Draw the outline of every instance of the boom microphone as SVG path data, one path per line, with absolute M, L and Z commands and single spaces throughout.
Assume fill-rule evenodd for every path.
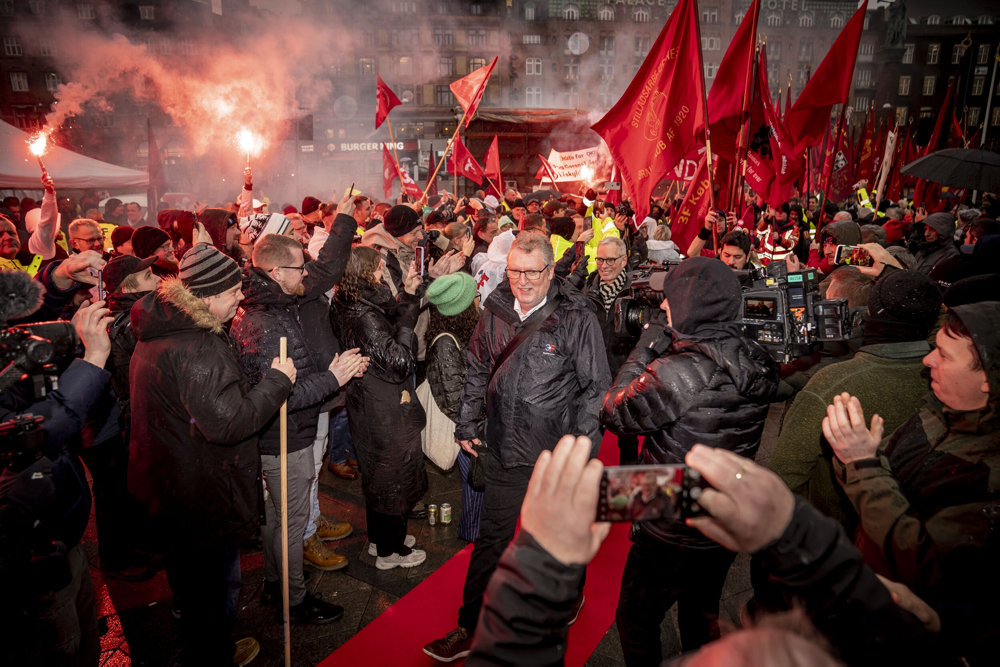
M 22 271 L 12 270 L 0 270 L 0 327 L 5 327 L 9 321 L 27 317 L 39 309 L 42 304 L 43 286 L 28 274 Z

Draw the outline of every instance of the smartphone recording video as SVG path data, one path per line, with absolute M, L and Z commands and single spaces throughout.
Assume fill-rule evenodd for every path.
M 697 501 L 706 485 L 698 472 L 683 465 L 649 465 L 606 467 L 603 472 L 596 521 L 631 521 L 664 520 L 674 521 L 704 513 Z
M 868 250 L 860 246 L 842 245 L 838 245 L 834 259 L 834 264 L 841 265 L 861 266 L 868 267 L 873 266 L 874 261 Z
M 419 244 L 415 249 L 415 258 L 418 274 L 422 277 L 424 277 L 426 248 Z

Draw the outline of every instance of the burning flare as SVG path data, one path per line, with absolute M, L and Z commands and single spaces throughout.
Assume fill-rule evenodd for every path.
M 263 145 L 263 141 L 261 137 L 244 127 L 237 134 L 237 142 L 242 152 L 246 153 L 248 165 L 250 157 L 258 154 Z
M 594 168 L 590 165 L 583 165 L 580 169 L 581 180 L 590 184 L 594 176 Z
M 41 169 L 45 171 L 41 158 L 46 152 L 48 147 L 48 140 L 51 130 L 42 130 L 32 135 L 27 141 L 29 150 L 36 158 Z

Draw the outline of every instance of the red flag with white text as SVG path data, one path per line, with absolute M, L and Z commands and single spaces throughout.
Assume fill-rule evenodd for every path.
M 712 198 L 707 166 L 707 151 L 701 157 L 694 177 L 690 183 L 684 198 L 678 210 L 671 218 L 671 239 L 681 252 L 685 252 L 702 227 L 710 209 Z
M 375 125 L 376 129 L 384 122 L 392 108 L 400 104 L 400 101 L 390 88 L 384 83 L 379 74 L 377 74 L 376 108 Z
M 467 128 L 473 118 L 485 91 L 488 81 L 499 57 L 495 56 L 489 64 L 476 70 L 462 78 L 449 84 L 451 91 L 465 112 L 465 121 L 463 126 Z
M 664 174 L 703 141 L 706 123 L 705 95 L 697 17 L 696 0 L 679 0 L 643 63 L 621 98 L 608 113 L 591 127 L 605 140 L 619 170 L 626 193 L 630 198 L 638 220 L 648 215 L 651 193 Z
M 405 169 L 400 169 L 399 172 L 401 179 L 401 188 L 404 194 L 407 194 L 419 198 L 423 193 L 419 186 L 415 182 L 410 175 Z
M 459 136 L 453 144 L 452 150 L 447 163 L 447 169 L 448 173 L 463 176 L 481 185 L 483 181 L 483 170 L 469 150 L 463 144 Z

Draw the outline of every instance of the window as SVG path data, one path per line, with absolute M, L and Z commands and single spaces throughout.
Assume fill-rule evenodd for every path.
M 799 28 L 806 28 L 813 27 L 813 15 L 809 13 L 805 13 L 799 16 Z
M 648 53 L 651 47 L 651 39 L 647 36 L 636 36 L 634 41 L 636 54 L 639 55 L 644 55 Z
M 195 50 L 193 41 L 189 39 L 184 39 L 179 42 L 179 49 L 181 54 L 187 56 L 193 55 Z
M 707 8 L 702 11 L 701 18 L 701 24 L 709 24 L 718 23 L 718 8 Z
M 993 25 L 993 20 L 992 16 L 988 15 L 980 15 L 977 20 L 978 25 Z
M 542 58 L 534 57 L 526 58 L 526 75 L 531 76 L 538 76 L 542 75 Z
M 870 99 L 866 97 L 860 96 L 855 98 L 855 108 L 860 112 L 864 113 L 869 112 Z
M 400 56 L 394 59 L 392 68 L 395 74 L 404 75 L 411 75 L 413 72 L 413 59 L 409 56 Z
M 535 8 L 534 4 L 530 3 L 523 4 L 524 19 L 527 21 L 533 21 L 535 18 Z
M 375 74 L 375 59 L 370 57 L 360 57 L 358 60 L 358 74 L 362 76 L 369 76 Z
M 580 16 L 580 11 L 578 6 L 571 4 L 566 6 L 563 10 L 563 16 L 564 20 L 571 21 L 575 21 L 579 20 Z
M 484 14 L 484 10 L 482 4 L 477 3 L 473 3 L 470 8 L 471 14 L 475 16 L 480 16 Z
M 155 20 L 155 7 L 151 5 L 139 5 L 139 16 L 141 20 L 147 21 L 151 21 Z
M 957 15 L 952 18 L 952 25 L 971 25 L 972 21 L 963 15 Z
M 776 62 L 780 62 L 782 49 L 782 43 L 777 41 L 773 43 L 768 43 L 767 47 L 768 49 L 768 59 Z
M 967 118 L 966 118 L 968 127 L 974 128 L 979 124 L 980 118 L 981 109 L 978 107 L 972 107 L 968 109 Z
M 908 96 L 910 93 L 911 80 L 911 76 L 900 76 L 898 86 L 898 95 L 903 96 Z
M 3 40 L 4 56 L 23 56 L 20 40 L 16 37 L 4 37 Z
M 808 82 L 810 74 L 810 64 L 807 62 L 799 62 L 797 70 L 797 84 L 800 86 L 804 86 Z
M 600 79 L 603 81 L 612 81 L 614 77 L 614 72 L 615 68 L 613 60 L 609 59 L 601 59 L 599 65 Z
M 771 27 L 780 27 L 782 24 L 782 20 L 780 15 L 776 14 L 770 14 L 767 18 L 767 25 Z
M 39 40 L 38 44 L 39 52 L 39 56 L 52 56 L 54 53 L 54 42 L 50 39 L 44 38 Z
M 481 57 L 469 57 L 469 71 L 471 72 L 486 66 L 487 63 L 485 58 Z
M 454 98 L 448 85 L 437 85 L 435 88 L 435 101 L 438 106 L 453 106 L 455 102 Z
M 0 16 L 12 16 L 14 11 L 14 4 L 13 0 L 3 0 L 0 4 Z
M 37 15 L 41 15 L 45 10 L 45 4 L 44 0 L 29 0 L 29 10 L 32 14 Z
M 451 56 L 441 56 L 438 58 L 437 69 L 437 76 L 442 77 L 450 77 L 454 75 L 454 58 Z
M 938 15 L 929 15 L 927 18 L 927 25 L 939 25 L 942 18 Z
M 906 106 L 898 106 L 895 110 L 895 123 L 897 126 L 904 127 L 906 124 L 907 114 L 908 110 Z
M 11 87 L 13 92 L 26 92 L 29 90 L 27 73 L 23 72 L 11 72 L 9 76 L 10 77 Z
M 734 23 L 737 25 L 741 24 L 746 14 L 742 13 L 737 13 L 734 19 Z
M 615 12 L 613 8 L 609 6 L 605 5 L 598 10 L 598 20 L 603 21 L 614 21 L 615 17 Z
M 976 96 L 982 95 L 984 91 L 985 83 L 985 76 L 974 76 L 972 82 L 971 95 Z
M 615 35 L 601 35 L 599 38 L 599 49 L 600 55 L 613 55 L 615 50 Z
M 856 85 L 860 87 L 869 87 L 872 82 L 872 71 L 869 69 L 858 69 L 856 76 Z
M 838 14 L 835 14 L 830 17 L 830 28 L 835 29 L 840 29 L 844 27 L 845 22 L 844 17 Z
M 94 6 L 88 3 L 82 3 L 77 5 L 77 12 L 78 18 L 85 20 L 92 20 L 96 18 L 96 14 Z
M 860 43 L 859 49 L 858 62 L 872 62 L 874 53 L 874 43 Z
M 525 87 L 525 105 L 528 107 L 542 107 L 542 98 L 541 87 Z
M 991 48 L 991 44 L 983 44 L 978 47 L 977 53 L 977 64 L 982 65 L 988 64 Z
M 914 59 L 915 45 L 913 44 L 904 44 L 904 52 L 902 56 L 902 64 L 912 64 Z
M 541 44 L 541 35 L 533 35 L 525 34 L 522 38 L 522 43 L 526 45 L 537 45 Z
M 485 46 L 487 43 L 487 35 L 485 29 L 469 29 L 467 32 L 467 41 L 468 45 L 481 46 Z
M 798 60 L 804 62 L 810 62 L 812 58 L 812 49 L 813 43 L 810 41 L 803 41 L 799 43 Z
M 633 15 L 633 20 L 636 22 L 649 22 L 650 18 L 650 13 L 648 9 L 641 7 L 634 10 Z
M 579 79 L 579 63 L 577 59 L 573 59 L 571 60 L 567 60 L 564 64 L 564 79 L 567 81 L 575 81 Z
M 1000 108 L 993 108 L 991 116 L 991 126 L 1000 126 Z
M 704 37 L 701 38 L 702 44 L 702 51 L 718 51 L 721 47 L 721 39 L 716 36 L 710 36 Z
M 575 89 L 567 90 L 563 95 L 563 100 L 565 108 L 576 108 L 580 106 L 580 96 L 579 91 Z
M 714 79 L 718 69 L 718 64 L 714 63 L 706 63 L 704 64 L 705 76 L 708 79 Z
M 923 79 L 922 94 L 925 96 L 931 96 L 935 93 L 936 80 L 936 76 L 925 76 Z
M 928 46 L 927 56 L 926 60 L 926 64 L 937 64 L 939 60 L 940 50 L 940 44 L 935 43 Z
M 51 72 L 46 72 L 45 77 L 46 89 L 51 92 L 55 92 L 61 82 L 59 77 L 57 73 Z
M 965 51 L 965 48 L 963 44 L 959 43 L 954 45 L 953 46 L 951 58 L 951 64 L 960 64 L 961 58 Z
M 454 40 L 452 30 L 434 29 L 433 36 L 434 44 L 438 46 L 452 46 Z

